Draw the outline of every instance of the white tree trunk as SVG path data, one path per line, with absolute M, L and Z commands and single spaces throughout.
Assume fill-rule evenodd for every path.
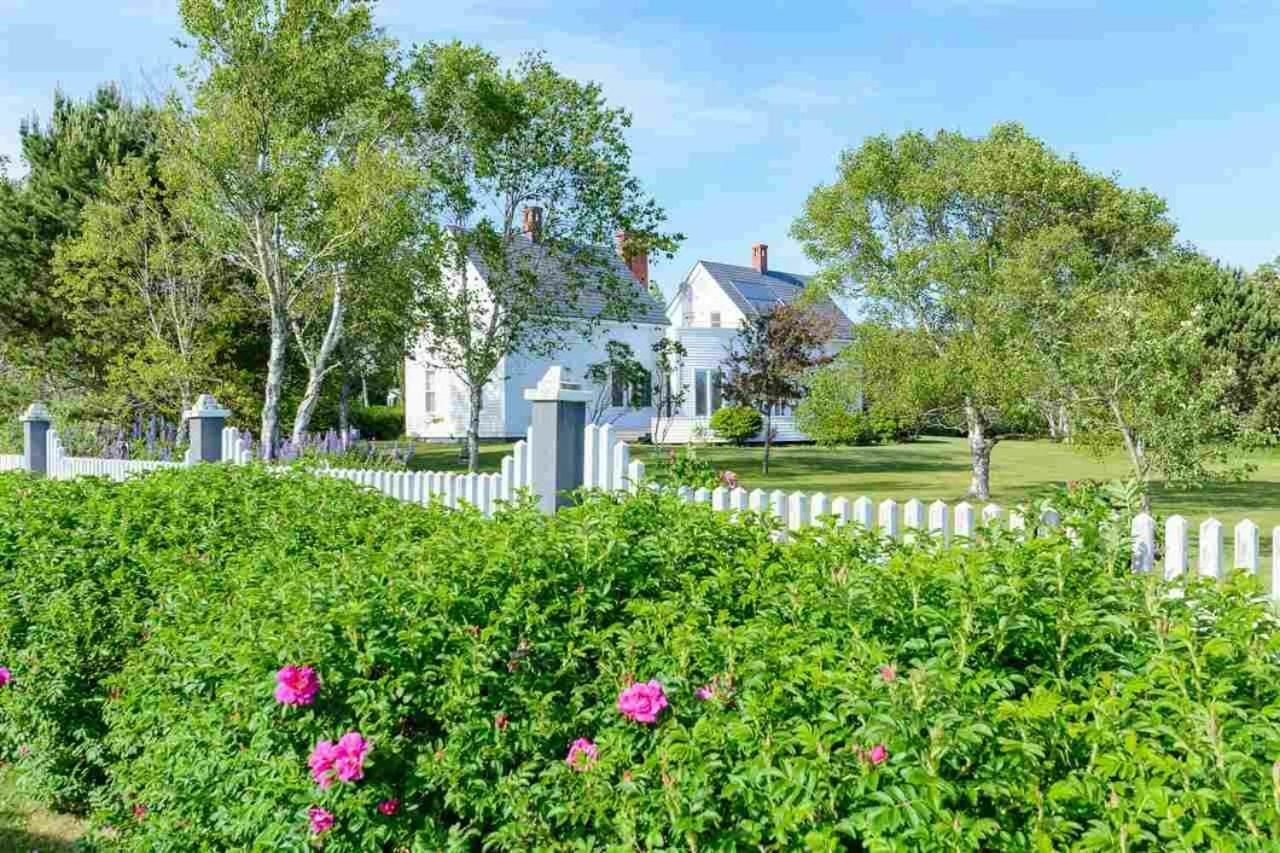
M 261 419 L 261 454 L 263 459 L 274 459 L 279 436 L 279 408 L 285 371 L 286 354 L 289 331 L 283 305 L 273 300 L 270 309 L 270 343 L 264 401 Z
M 323 338 L 314 358 L 308 366 L 308 384 L 295 416 L 292 434 L 292 440 L 296 445 L 302 441 L 322 392 L 324 378 L 332 368 L 329 363 L 340 340 L 345 310 L 341 282 L 334 285 L 329 322 Z
M 976 406 L 967 403 L 965 408 L 971 459 L 971 480 L 968 495 L 984 501 L 990 498 L 990 457 L 993 443 L 987 434 L 987 426 Z
M 478 471 L 479 465 L 479 459 L 480 421 L 483 403 L 483 395 L 484 385 L 474 384 L 469 387 L 469 421 L 467 435 L 467 463 L 469 472 L 474 473 Z

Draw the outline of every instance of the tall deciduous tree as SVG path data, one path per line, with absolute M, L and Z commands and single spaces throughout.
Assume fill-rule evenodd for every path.
M 762 471 L 767 474 L 773 435 L 772 419 L 777 409 L 793 405 L 804 395 L 806 375 L 812 368 L 829 360 L 823 350 L 836 330 L 831 316 L 801 307 L 780 305 L 766 315 L 743 319 L 739 333 L 734 339 L 725 362 L 723 393 L 727 400 L 759 410 L 765 419 Z
M 395 45 L 371 23 L 370 3 L 352 0 L 180 0 L 181 21 L 193 40 L 198 62 L 187 72 L 194 89 L 189 129 L 174 147 L 174 165 L 187 169 L 189 213 L 210 245 L 254 278 L 257 301 L 270 337 L 262 418 L 263 447 L 269 454 L 279 434 L 279 407 L 290 338 L 307 370 L 308 380 L 292 426 L 295 440 L 305 431 L 341 341 L 348 314 L 362 302 L 394 297 L 386 287 L 355 274 L 363 261 L 399 245 L 412 174 L 399 154 L 395 116 L 401 113 L 391 83 L 396 67 Z
M 59 281 L 54 295 L 61 300 L 86 354 L 98 355 L 108 367 L 108 386 L 114 395 L 180 420 L 182 409 L 193 401 L 197 385 L 211 387 L 217 344 L 215 321 L 229 307 L 226 295 L 227 271 L 220 259 L 205 253 L 188 224 L 173 212 L 172 204 L 180 189 L 161 181 L 151 160 L 135 156 L 112 168 L 101 192 L 82 210 L 80 235 L 60 242 L 53 262 Z
M 424 192 L 430 212 L 441 211 L 447 231 L 442 240 L 424 239 L 420 268 L 421 280 L 433 283 L 424 301 L 423 347 L 431 366 L 453 372 L 467 388 L 469 401 L 468 454 L 471 470 L 478 466 L 480 420 L 486 387 L 505 355 L 545 356 L 594 331 L 603 321 L 627 319 L 643 293 L 641 285 L 611 257 L 617 232 L 626 233 L 625 252 L 671 254 L 679 237 L 658 232 L 665 215 L 631 173 L 627 112 L 607 106 L 598 86 L 564 78 L 541 55 L 529 55 L 509 70 L 482 49 L 452 44 L 424 46 L 414 57 L 409 75 L 416 95 L 419 120 L 416 145 L 427 181 Z M 480 270 L 483 280 L 466 274 L 468 268 Z
M 867 299 L 869 314 L 883 327 L 903 334 L 869 336 L 863 345 L 905 346 L 918 357 L 906 361 L 891 350 L 879 359 L 881 388 L 867 390 L 879 399 L 894 396 L 889 385 L 922 391 L 921 372 L 933 394 L 926 411 L 945 424 L 963 427 L 969 437 L 972 471 L 970 494 L 984 500 L 990 495 L 990 456 L 1006 422 L 1024 416 L 1023 408 L 1046 383 L 1046 361 L 1027 359 L 1027 316 L 1017 311 L 1003 270 L 1026 240 L 1054 227 L 1072 228 L 1087 245 L 1106 242 L 1116 232 L 1099 212 L 1111 209 L 1098 202 L 1114 185 L 1055 154 L 1016 125 L 1001 125 L 979 140 L 944 132 L 931 137 L 911 132 L 894 139 L 877 136 L 843 155 L 836 182 L 813 191 L 793 231 L 820 266 L 819 285 Z M 1143 199 L 1156 210 L 1152 230 L 1160 232 L 1162 207 L 1150 196 Z M 1063 305 L 1060 298 L 1047 303 L 1049 312 Z

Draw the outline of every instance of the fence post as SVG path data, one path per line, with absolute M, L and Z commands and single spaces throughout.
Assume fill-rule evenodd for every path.
M 52 418 L 44 405 L 37 400 L 31 404 L 22 416 L 24 446 L 23 459 L 23 469 L 35 475 L 43 477 L 49 474 L 49 463 L 47 438 L 52 422 Z
M 586 405 L 592 394 L 570 380 L 568 369 L 552 365 L 534 388 L 524 390 L 524 397 L 532 403 L 531 436 L 536 453 L 531 456 L 531 486 L 543 511 L 550 514 L 569 503 L 568 493 L 584 485 L 584 467 L 586 416 Z
M 222 434 L 226 420 L 231 413 L 219 405 L 213 395 L 202 394 L 184 415 L 188 422 L 191 451 L 188 457 L 194 462 L 222 462 Z

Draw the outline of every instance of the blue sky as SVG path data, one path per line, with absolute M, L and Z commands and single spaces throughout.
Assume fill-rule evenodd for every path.
M 1063 153 L 1073 153 L 1091 168 L 1117 174 L 1125 185 L 1149 187 L 1169 200 L 1184 239 L 1229 263 L 1251 267 L 1280 254 L 1280 8 L 1275 3 L 1137 2 L 1094 3 L 1081 0 L 890 0 L 866 2 L 695 2 L 616 0 L 607 4 L 560 0 L 383 0 L 375 14 L 402 44 L 457 38 L 480 43 L 506 57 L 541 48 L 564 73 L 601 83 L 611 101 L 633 111 L 634 169 L 688 239 L 675 261 L 655 266 L 654 277 L 669 289 L 699 257 L 748 264 L 752 242 L 768 242 L 774 268 L 806 273 L 812 267 L 786 232 L 810 188 L 832 177 L 838 153 L 869 135 L 946 128 L 979 135 L 996 122 L 1015 119 Z M 33 110 L 45 112 L 55 84 L 82 95 L 102 79 L 119 79 L 136 94 L 165 88 L 184 53 L 172 43 L 179 30 L 173 0 L 0 0 L 0 154 L 16 154 L 18 119 Z

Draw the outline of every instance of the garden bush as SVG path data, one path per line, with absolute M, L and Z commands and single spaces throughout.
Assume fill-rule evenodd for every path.
M 383 406 L 373 405 L 368 407 L 358 406 L 352 408 L 350 416 L 352 427 L 358 430 L 361 438 L 376 440 L 394 440 L 404 435 L 405 423 L 405 413 L 402 406 Z
M 45 628 L 4 629 L 0 660 L 14 676 L 0 691 L 5 747 L 25 772 L 43 773 L 34 751 L 18 754 L 33 725 L 64 726 L 49 679 L 76 685 L 100 716 L 98 816 L 125 850 L 303 849 L 313 841 L 328 850 L 729 849 L 1262 849 L 1280 839 L 1280 630 L 1252 577 L 1193 582 L 1173 597 L 1159 578 L 1128 573 L 1120 519 L 1095 488 L 1058 496 L 1065 517 L 1089 529 L 1025 542 L 996 534 L 978 547 L 888 547 L 854 531 L 813 530 L 779 542 L 763 519 L 733 519 L 663 493 L 591 498 L 549 520 L 526 505 L 489 522 L 471 513 L 404 505 L 306 474 L 208 468 L 161 472 L 123 485 L 1 479 L 0 568 L 28 592 L 8 594 L 6 622 L 48 627 L 67 606 L 33 594 L 63 585 L 26 576 L 45 558 L 70 562 L 69 577 L 95 577 L 99 633 L 115 649 L 92 667 L 71 653 L 43 666 Z M 47 703 L 39 724 L 21 706 Z M 63 641 L 85 643 L 69 625 Z
M 717 436 L 724 440 L 737 445 L 743 445 L 760 433 L 763 426 L 763 419 L 761 413 L 752 407 L 739 405 L 721 407 L 713 413 L 710 419 L 710 427 Z

